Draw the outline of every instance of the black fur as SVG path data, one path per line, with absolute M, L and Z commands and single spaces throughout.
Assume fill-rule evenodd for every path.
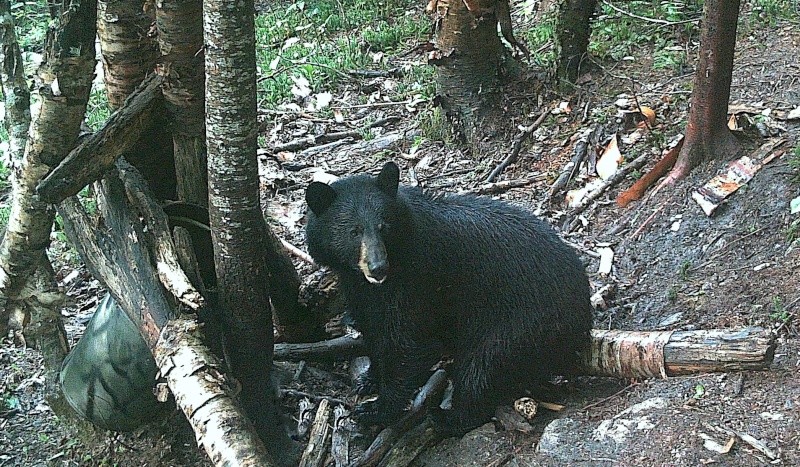
M 375 404 L 360 408 L 370 422 L 389 424 L 402 414 L 415 390 L 429 378 L 431 368 L 444 354 L 454 358 L 450 374 L 454 384 L 453 409 L 435 414 L 439 429 L 452 434 L 462 433 L 488 420 L 497 404 L 530 386 L 574 369 L 578 355 L 588 344 L 592 318 L 588 280 L 582 264 L 573 251 L 561 241 L 551 227 L 524 210 L 499 201 L 468 195 L 436 196 L 411 187 L 398 187 L 399 172 L 395 164 L 387 163 L 378 177 L 358 175 L 342 179 L 329 186 L 312 182 L 306 195 L 309 206 L 307 237 L 310 255 L 319 263 L 330 267 L 338 274 L 346 303 L 365 339 L 380 394 Z

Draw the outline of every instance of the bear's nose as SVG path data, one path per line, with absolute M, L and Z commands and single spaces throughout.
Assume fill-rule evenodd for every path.
M 370 282 L 377 283 L 382 283 L 386 279 L 388 272 L 388 262 L 384 261 L 380 261 L 369 265 L 369 274 L 367 278 Z

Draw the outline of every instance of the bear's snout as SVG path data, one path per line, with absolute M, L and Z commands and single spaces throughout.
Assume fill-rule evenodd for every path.
M 381 240 L 365 238 L 362 241 L 360 252 L 359 267 L 368 282 L 375 284 L 381 284 L 386 280 L 389 269 L 389 265 L 385 246 Z

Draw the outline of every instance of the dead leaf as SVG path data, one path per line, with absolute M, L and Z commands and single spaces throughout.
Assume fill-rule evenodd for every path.
M 554 403 L 546 402 L 539 402 L 538 405 L 543 408 L 551 411 L 558 412 L 562 411 L 565 407 L 564 405 Z
M 623 160 L 622 154 L 619 149 L 617 134 L 615 133 L 608 144 L 597 162 L 596 167 L 597 173 L 601 179 L 606 180 L 613 176 L 616 172 L 619 165 Z
M 652 108 L 645 106 L 640 106 L 640 111 L 641 115 L 646 119 L 638 124 L 640 128 L 654 125 L 656 120 L 656 116 L 655 112 Z
M 736 119 L 736 115 L 732 113 L 728 121 L 727 125 L 730 130 L 738 130 L 739 126 Z

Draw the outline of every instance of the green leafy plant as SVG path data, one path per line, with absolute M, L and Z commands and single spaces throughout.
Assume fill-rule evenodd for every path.
M 776 296 L 777 297 L 773 297 L 772 304 L 772 310 L 770 314 L 770 318 L 776 321 L 781 323 L 786 322 L 791 318 L 791 315 L 785 307 L 781 298 Z
M 680 278 L 684 281 L 688 280 L 691 270 L 691 261 L 687 260 L 684 260 L 679 267 L 678 273 Z

